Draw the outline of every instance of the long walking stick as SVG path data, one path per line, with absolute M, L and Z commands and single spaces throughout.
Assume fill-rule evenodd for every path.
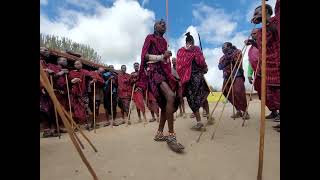
M 262 75 L 261 84 L 261 113 L 260 132 L 259 151 L 259 160 L 258 171 L 257 180 L 262 180 L 263 161 L 264 149 L 264 145 L 265 125 L 265 114 L 266 94 L 266 46 L 266 33 L 267 35 L 266 26 L 266 7 L 265 0 L 262 0 L 262 62 L 261 77 Z
M 130 117 L 131 114 L 131 109 L 132 105 L 133 95 L 135 88 L 135 83 L 132 88 L 131 96 L 129 108 L 128 118 L 127 119 L 126 126 L 128 126 L 128 123 L 130 120 L 131 115 Z
M 233 78 L 232 75 L 233 77 L 233 74 L 229 75 L 232 77 L 231 86 L 229 87 L 232 87 L 236 78 L 236 76 L 241 66 L 243 59 L 243 55 L 240 61 L 235 74 Z M 212 137 L 211 135 L 211 140 L 213 140 L 216 132 L 216 130 L 218 127 L 219 123 L 217 123 L 217 124 L 214 131 L 213 132 Z M 220 121 L 224 110 L 224 107 L 227 105 L 225 104 L 223 105 L 223 109 L 222 111 L 218 122 Z M 227 100 L 229 96 L 231 91 L 231 88 L 229 88 L 226 98 Z M 246 47 L 244 52 L 246 52 L 246 48 L 247 49 Z
M 56 123 L 57 130 L 59 137 L 60 140 L 61 138 L 60 127 L 59 126 L 58 117 L 56 107 L 54 106 L 55 115 Z M 50 80 L 51 86 L 53 89 L 53 82 L 52 75 L 50 75 Z
M 72 116 L 72 111 L 70 97 L 70 93 L 68 79 L 67 74 L 65 74 L 65 77 L 67 89 L 68 100 L 69 106 L 69 111 L 71 118 Z M 72 129 L 73 128 L 73 124 L 71 124 Z
M 95 81 L 93 84 L 93 114 L 94 128 L 94 133 L 96 133 L 96 94 Z
M 113 128 L 114 119 L 113 112 L 113 93 L 112 82 L 112 78 L 110 81 L 111 83 L 111 87 L 110 85 L 111 89 L 111 101 L 110 99 L 111 103 L 111 112 L 112 120 L 111 127 Z
M 235 121 L 235 107 L 234 103 L 235 105 L 234 100 L 234 95 L 233 84 L 231 85 L 232 91 L 232 99 L 233 113 L 233 118 Z M 233 71 L 233 67 L 231 63 L 231 71 Z
M 71 107 L 70 94 L 68 79 L 67 74 L 65 74 L 66 84 L 67 88 L 67 92 L 69 105 L 69 111 L 71 118 L 72 116 L 72 111 Z M 84 147 L 82 143 L 76 133 L 73 133 L 75 137 L 75 138 L 79 143 L 82 149 L 84 149 Z M 71 122 L 71 127 L 74 128 L 73 124 Z
M 65 115 L 63 114 L 60 103 L 58 102 L 57 98 L 54 93 L 53 88 L 48 84 L 50 84 L 48 79 L 41 65 L 40 66 L 40 80 L 41 82 L 44 86 L 53 102 L 55 107 L 57 108 L 57 111 L 60 116 L 61 117 L 64 124 L 71 139 L 71 140 L 80 156 L 82 160 L 86 166 L 93 177 L 94 180 L 98 180 L 98 178 L 95 172 L 86 158 L 83 153 L 76 141 L 73 135 L 73 128 L 71 128 L 69 123 Z
M 80 133 L 87 142 L 88 142 L 95 152 L 99 152 L 98 151 L 93 144 L 89 139 L 84 133 L 80 127 L 78 127 L 80 126 L 76 124 L 72 117 L 68 114 L 66 110 L 62 107 L 62 111 L 63 111 L 65 115 L 71 123 L 72 124 L 74 125 L 76 129 L 78 129 Z

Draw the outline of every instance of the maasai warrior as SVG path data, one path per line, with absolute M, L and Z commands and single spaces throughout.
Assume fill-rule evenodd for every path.
M 95 102 L 93 102 L 94 100 L 94 85 L 92 82 L 88 89 L 89 97 L 89 107 L 91 111 L 92 113 L 93 111 L 93 103 L 95 103 L 95 112 L 96 120 L 99 116 L 99 109 L 101 102 L 102 99 L 103 101 L 104 96 L 103 92 L 104 80 L 102 76 L 102 75 L 105 71 L 105 69 L 101 67 L 99 67 L 98 70 L 90 72 L 91 76 L 92 77 L 96 80 L 95 83 Z M 93 128 L 94 122 L 92 116 L 92 121 L 91 128 Z M 99 124 L 96 124 L 96 127 L 99 127 Z
M 70 87 L 71 104 L 73 113 L 73 118 L 81 124 L 84 124 L 86 121 L 88 126 L 88 120 L 88 110 L 89 112 L 88 105 L 89 101 L 87 92 L 88 82 L 89 78 L 94 79 L 90 77 L 92 76 L 88 70 L 82 69 L 82 62 L 78 60 L 74 64 L 75 70 L 70 71 L 68 79 L 71 80 Z M 86 127 L 89 128 L 89 126 Z
M 266 103 L 271 111 L 279 111 L 279 112 L 275 118 L 275 122 L 280 122 L 280 42 L 279 35 L 280 13 L 279 14 L 280 8 L 280 1 L 278 1 L 276 6 L 277 12 L 275 16 L 271 17 L 273 13 L 271 5 L 266 4 L 267 30 L 267 45 L 266 54 L 267 54 L 266 61 L 266 86 L 267 92 Z M 261 5 L 255 9 L 254 14 L 252 21 L 255 24 L 260 24 L 262 21 L 262 10 Z M 260 59 L 262 54 L 262 28 L 257 33 L 256 41 L 251 44 L 255 46 L 259 49 Z M 258 67 L 257 75 L 261 75 L 261 63 Z
M 224 93 L 223 91 L 224 96 L 227 96 L 229 89 L 233 87 L 233 97 L 231 91 L 229 94 L 228 100 L 236 107 L 237 113 L 231 116 L 234 118 L 244 117 L 244 119 L 249 119 L 249 115 L 246 111 L 247 103 L 245 88 L 244 84 L 245 80 L 241 61 L 242 52 L 234 46 L 229 42 L 225 42 L 223 45 L 222 50 L 224 54 L 220 59 L 218 67 L 221 70 L 223 70 L 223 79 L 224 77 L 223 87 L 227 86 L 226 87 Z M 239 65 L 240 62 L 241 64 L 241 65 L 236 75 L 236 72 Z M 232 76 L 231 80 L 226 84 L 229 77 L 230 76 Z M 231 69 L 231 65 L 234 70 L 232 75 L 231 73 L 232 71 Z M 231 87 L 231 83 L 234 78 L 234 83 Z
M 180 88 L 181 87 L 181 83 L 180 78 L 177 72 L 176 67 L 176 58 L 172 58 L 172 73 L 173 75 L 179 83 Z M 184 116 L 185 119 L 185 109 L 184 100 L 182 97 L 181 100 L 179 107 L 180 114 L 179 115 L 180 117 Z
M 139 71 L 139 63 L 135 62 L 133 66 L 134 66 L 134 72 L 131 73 L 130 81 L 132 86 L 136 85 L 135 86 L 134 93 L 132 98 L 135 103 L 139 120 L 139 122 L 142 122 L 141 115 L 140 111 L 141 112 L 143 113 L 144 120 L 146 121 L 145 107 L 144 102 L 144 93 L 142 88 L 138 87 L 136 83 L 137 83 Z
M 181 144 L 177 142 L 176 135 L 174 131 L 174 127 L 173 114 L 177 109 L 180 102 L 179 97 L 174 94 L 178 89 L 178 83 L 172 75 L 171 70 L 170 56 L 172 56 L 171 52 L 167 50 L 167 43 L 163 36 L 166 30 L 166 23 L 162 20 L 155 23 L 154 28 L 154 33 L 147 36 L 144 43 L 141 56 L 141 63 L 139 73 L 139 82 L 137 83 L 138 87 L 142 87 L 144 89 L 148 89 L 154 96 L 161 110 L 160 121 L 158 130 L 156 135 L 154 139 L 156 141 L 167 141 L 170 148 L 174 151 L 179 152 L 185 148 Z M 168 121 L 169 136 L 164 136 L 163 131 L 166 121 Z
M 63 107 L 67 110 L 69 110 L 68 101 L 67 88 L 66 84 L 66 80 L 65 76 L 69 73 L 69 70 L 67 68 L 68 63 L 66 58 L 62 57 L 58 57 L 60 58 L 57 58 L 57 65 L 53 64 L 48 64 L 48 69 L 52 70 L 53 72 L 53 86 L 55 94 L 58 100 Z M 61 129 L 60 131 L 62 132 L 66 132 L 65 130 Z M 61 125 L 63 125 L 62 121 L 60 120 Z
M 114 70 L 114 69 L 113 65 L 109 65 L 109 68 L 107 72 L 103 73 L 103 77 L 105 81 L 104 88 L 104 106 L 106 113 L 107 123 L 106 125 L 110 124 L 109 118 L 110 117 L 108 116 L 113 114 L 113 119 L 115 120 L 117 113 L 117 109 L 116 111 L 118 99 L 117 96 L 117 74 Z M 112 94 L 112 110 L 113 110 L 111 114 L 111 92 Z M 117 126 L 124 122 L 122 122 L 119 124 L 115 122 L 112 123 L 114 124 L 112 125 Z M 112 82 L 112 91 L 111 88 L 111 80 Z
M 191 128 L 197 130 L 201 130 L 204 125 L 201 121 L 199 110 L 204 103 L 208 96 L 210 91 L 206 83 L 204 78 L 204 74 L 207 73 L 208 69 L 205 59 L 201 50 L 199 47 L 194 45 L 194 39 L 189 31 L 186 35 L 186 46 L 179 49 L 177 53 L 177 73 L 181 79 L 182 91 L 183 96 L 186 96 L 189 106 L 193 112 L 195 116 L 197 121 L 196 125 Z M 206 108 L 207 112 L 210 110 Z M 205 107 L 209 109 L 209 106 Z M 212 121 L 209 122 L 212 124 Z
M 127 116 L 129 112 L 130 101 L 131 99 L 132 88 L 130 82 L 130 76 L 127 72 L 126 74 L 126 66 L 124 65 L 121 66 L 121 71 L 118 75 L 117 81 L 118 79 L 118 104 L 121 109 L 122 116 L 123 122 L 124 120 L 124 116 Z M 131 124 L 130 120 L 127 124 Z
M 54 137 L 59 135 L 55 132 L 54 124 L 55 124 L 54 118 L 53 105 L 53 104 L 49 96 L 44 87 L 40 81 L 40 93 L 39 91 L 40 99 L 40 122 L 45 122 L 45 128 L 43 133 L 43 137 Z M 49 74 L 53 72 L 47 68 L 47 65 L 45 61 L 48 57 L 49 59 L 50 54 L 47 48 L 43 47 L 40 47 L 40 63 L 42 66 L 48 77 L 49 79 Z
M 251 46 L 248 53 L 249 59 L 249 68 L 253 69 L 252 70 L 248 70 L 248 78 L 250 83 L 252 84 L 252 76 L 253 72 L 257 70 L 259 58 L 259 49 L 253 45 L 252 44 L 256 43 L 257 35 L 259 29 L 254 29 L 251 34 L 252 39 L 248 40 L 245 41 L 246 45 L 251 45 Z M 261 74 L 257 74 L 259 73 L 255 74 L 254 87 L 254 89 L 258 92 L 259 100 L 261 97 Z M 267 100 L 266 105 L 271 112 L 267 117 L 266 115 L 266 119 L 273 119 L 277 117 L 278 116 L 278 112 L 274 109 L 274 105 L 269 100 L 268 102 Z M 259 61 L 259 67 L 260 65 L 261 61 L 260 63 Z

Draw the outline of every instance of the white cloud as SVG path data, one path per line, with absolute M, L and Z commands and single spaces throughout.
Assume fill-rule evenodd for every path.
M 40 0 L 40 5 L 47 5 L 48 4 L 48 0 Z
M 66 3 L 74 5 L 82 8 L 87 10 L 89 9 L 93 9 L 100 5 L 98 1 L 96 0 L 66 0 Z
M 140 62 L 140 54 L 146 35 L 152 32 L 155 18 L 154 12 L 141 7 L 137 1 L 129 0 L 119 0 L 114 2 L 111 7 L 105 7 L 99 4 L 96 7 L 94 15 L 88 15 L 80 12 L 67 10 L 61 10 L 60 18 L 53 22 L 43 15 L 40 16 L 40 32 L 47 34 L 52 34 L 67 37 L 77 42 L 87 44 L 96 50 L 102 57 L 102 61 L 107 64 L 114 64 L 116 68 L 120 68 L 121 64 L 127 65 L 128 72 L 133 70 L 132 66 L 133 62 L 137 61 Z
M 195 19 L 195 20 L 200 22 L 200 24 L 197 28 L 199 32 L 207 42 L 212 43 L 222 43 L 224 39 L 226 39 L 230 37 L 237 27 L 237 22 L 233 21 L 232 20 L 232 16 L 225 13 L 223 9 L 211 7 L 201 3 L 202 4 L 199 4 L 195 5 L 195 10 L 192 12 Z

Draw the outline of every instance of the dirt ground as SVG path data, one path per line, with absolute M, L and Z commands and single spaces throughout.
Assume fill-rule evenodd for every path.
M 87 158 L 95 170 L 100 180 L 193 180 L 197 179 L 204 180 L 255 180 L 257 175 L 258 159 L 259 137 L 260 103 L 258 100 L 254 100 L 250 103 L 249 112 L 251 118 L 243 128 L 241 125 L 243 120 L 239 119 L 234 120 L 229 117 L 232 115 L 232 107 L 228 102 L 222 119 L 216 132 L 215 139 L 211 142 L 210 137 L 217 122 L 212 126 L 208 126 L 207 130 L 203 135 L 199 143 L 195 143 L 200 132 L 189 130 L 195 123 L 195 119 L 190 119 L 191 110 L 187 107 L 187 119 L 179 118 L 175 121 L 175 127 L 178 141 L 185 146 L 185 152 L 182 154 L 177 154 L 170 150 L 165 142 L 156 142 L 153 140 L 158 124 L 156 121 L 148 124 L 144 128 L 143 124 L 134 124 L 128 127 L 123 125 L 118 127 L 106 127 L 97 129 L 97 133 L 85 131 L 85 132 L 95 145 L 99 152 L 95 153 L 89 145 L 80 137 L 85 146 L 84 153 Z M 40 139 L 40 171 L 42 180 L 86 180 L 93 179 L 81 159 L 67 134 L 63 134 L 61 139 L 55 138 Z M 272 129 L 274 122 L 270 120 L 266 120 L 266 128 L 264 158 L 263 180 L 280 180 L 280 134 Z M 217 120 L 222 108 L 221 102 L 213 116 Z M 137 113 L 133 110 L 132 120 L 137 120 Z M 209 108 L 213 109 L 214 103 L 211 103 Z

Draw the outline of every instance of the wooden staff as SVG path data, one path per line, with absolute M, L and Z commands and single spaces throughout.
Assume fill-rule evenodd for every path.
M 61 117 L 64 124 L 67 129 L 67 131 L 71 140 L 80 156 L 82 160 L 86 166 L 93 177 L 94 180 L 98 180 L 98 178 L 95 172 L 86 158 L 83 153 L 76 141 L 73 135 L 74 133 L 73 128 L 71 128 L 69 123 L 65 115 L 62 110 L 60 103 L 59 103 L 57 98 L 54 93 L 53 88 L 48 84 L 50 84 L 48 79 L 41 65 L 40 66 L 40 80 L 43 85 L 47 91 L 50 97 L 54 104 L 54 105 L 57 109 L 57 111 L 60 116 Z
M 111 103 L 111 112 L 112 120 L 111 127 L 113 128 L 114 119 L 113 112 L 113 95 L 112 82 L 112 78 L 110 81 L 111 83 L 111 87 L 110 85 L 111 89 L 111 101 L 110 99 Z
M 127 120 L 126 125 L 127 126 L 128 126 L 128 122 L 130 121 L 131 110 L 132 104 L 133 95 L 135 88 L 135 83 L 132 88 L 131 99 L 130 100 L 129 111 Z
M 62 107 L 62 109 L 66 116 L 69 120 L 75 127 L 75 128 L 79 130 L 80 133 L 87 142 L 88 142 L 95 152 L 99 152 L 98 151 L 93 144 L 89 139 L 83 132 L 81 128 L 76 124 L 72 117 L 68 114 L 66 110 Z
M 169 8 L 168 5 L 168 0 L 166 0 L 166 30 L 167 34 L 166 32 L 167 38 L 168 46 L 169 48 L 169 23 L 168 8 Z
M 243 55 L 239 63 L 239 67 L 238 65 L 236 72 L 233 78 L 232 79 L 231 86 L 229 87 L 232 87 L 236 78 L 236 76 L 241 66 L 243 58 Z M 218 127 L 219 123 L 216 124 L 218 125 L 216 126 L 214 131 L 213 132 L 212 137 L 211 135 L 211 140 L 213 140 L 216 132 L 216 130 Z M 218 122 L 221 120 L 222 115 L 224 111 L 224 109 L 226 105 L 225 103 L 223 106 L 223 108 L 219 118 Z M 231 91 L 231 88 L 229 88 L 226 98 L 227 100 L 229 96 Z M 232 77 L 233 75 L 234 74 L 229 75 Z M 246 50 L 248 48 L 245 48 L 245 52 Z
M 57 131 L 59 135 L 59 139 L 61 139 L 60 127 L 59 126 L 58 117 L 56 108 L 54 105 L 55 117 L 56 121 Z M 51 86 L 53 89 L 53 82 L 52 75 L 50 75 L 50 80 Z
M 233 84 L 231 85 L 232 91 L 232 99 L 233 113 L 233 118 L 235 121 L 235 108 L 234 101 L 234 97 Z M 231 63 L 231 71 L 233 71 L 233 67 Z
M 261 113 L 260 132 L 259 151 L 259 160 L 258 171 L 257 180 L 262 180 L 263 161 L 264 149 L 264 145 L 265 125 L 265 114 L 266 94 L 266 46 L 266 33 L 267 35 L 266 26 L 266 7 L 265 0 L 262 0 L 262 59 L 261 78 Z
M 222 89 L 222 93 L 220 94 L 219 98 L 212 111 L 210 114 L 209 119 L 213 119 L 212 118 L 213 113 L 217 107 L 219 102 L 220 102 L 222 96 L 227 86 L 227 85 L 231 79 L 233 73 L 235 69 L 239 69 L 240 65 L 241 65 L 240 63 L 241 61 L 242 63 L 243 56 L 241 56 L 239 55 L 237 60 L 235 64 L 235 67 L 239 67 L 238 68 L 234 68 L 232 72 L 231 70 L 231 76 L 229 76 L 229 77 Z M 204 131 L 201 131 L 198 138 L 196 142 L 198 143 L 199 142 L 202 135 Z M 242 54 L 245 54 L 247 48 L 246 47 L 248 46 L 244 46 L 242 50 L 241 49 Z M 206 128 L 208 125 L 208 123 L 206 123 L 204 128 Z M 239 65 L 238 62 L 238 60 L 239 61 Z M 227 101 L 227 98 L 226 99 Z M 240 59 L 240 61 L 239 60 Z
M 67 74 L 65 74 L 66 83 L 67 89 L 68 100 L 69 106 L 69 111 L 71 118 L 72 116 L 72 111 L 70 97 L 70 93 L 68 79 Z M 73 128 L 73 124 L 71 124 L 72 129 Z
M 93 114 L 94 128 L 94 133 L 96 133 L 96 108 L 95 110 L 96 106 L 95 108 L 96 104 L 95 106 L 96 100 L 96 94 L 95 81 L 93 84 Z

